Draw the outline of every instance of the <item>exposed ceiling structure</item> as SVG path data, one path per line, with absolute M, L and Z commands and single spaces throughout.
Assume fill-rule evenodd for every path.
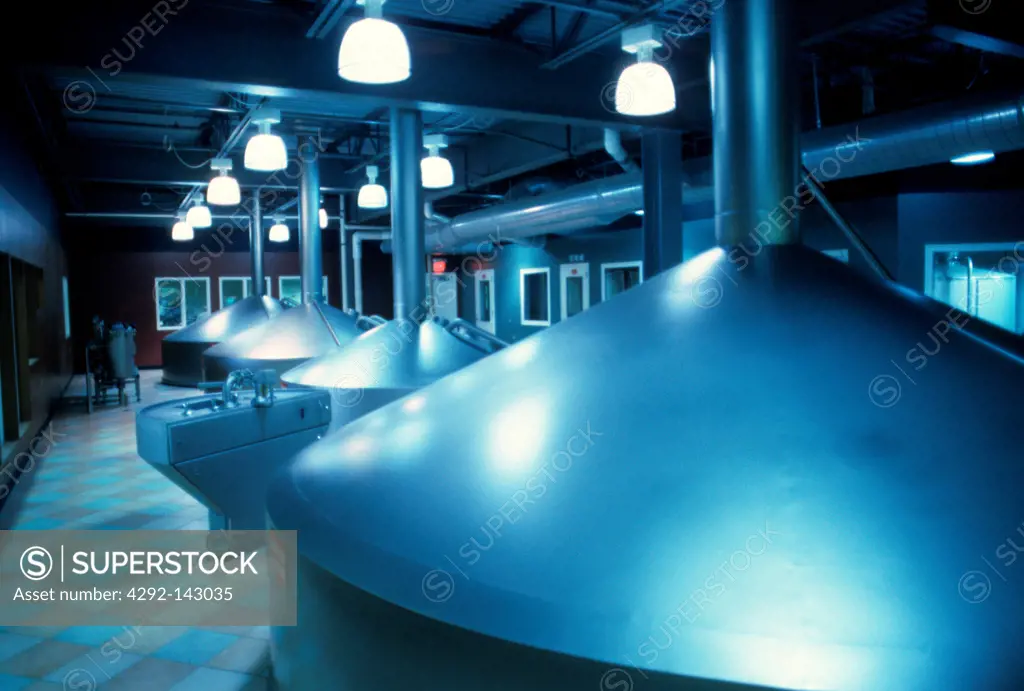
M 277 192 L 265 213 L 292 206 L 298 179 L 243 170 L 240 155 L 254 128 L 248 118 L 259 105 L 280 109 L 283 122 L 276 128 L 293 151 L 298 137 L 312 136 L 321 152 L 322 182 L 329 214 L 338 213 L 338 195 L 355 192 L 365 179 L 365 166 L 378 165 L 387 176 L 389 106 L 421 107 L 427 132 L 448 134 L 456 185 L 428 195 L 442 214 L 453 215 L 503 201 L 532 179 L 563 185 L 622 172 L 603 150 L 605 126 L 620 129 L 629 151 L 638 156 L 640 125 L 683 131 L 685 158 L 706 156 L 710 149 L 707 23 L 723 0 L 387 0 L 383 11 L 406 32 L 412 51 L 413 76 L 404 83 L 377 87 L 348 83 L 336 76 L 337 51 L 342 32 L 363 10 L 352 0 L 162 0 L 155 4 L 123 3 L 70 7 L 46 19 L 47 33 L 27 35 L 15 54 L 24 86 L 53 154 L 55 173 L 62 179 L 66 210 L 87 225 L 120 223 L 168 229 L 168 216 L 215 174 L 208 168 L 212 157 L 231 155 L 242 189 L 268 188 Z M 842 123 L 980 92 L 1021 87 L 1021 37 L 1007 36 L 995 8 L 971 12 L 993 0 L 863 0 L 839 3 L 801 2 L 800 25 L 805 130 Z M 622 28 L 652 20 L 664 28 L 679 105 L 674 113 L 647 120 L 616 114 L 608 88 L 629 58 L 619 47 Z M 355 215 L 357 220 L 387 222 L 379 213 Z

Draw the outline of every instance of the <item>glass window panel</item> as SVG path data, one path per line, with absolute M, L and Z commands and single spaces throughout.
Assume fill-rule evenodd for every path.
M 245 298 L 248 293 L 249 283 L 252 279 L 230 278 L 224 278 L 221 283 L 221 289 L 222 293 L 221 298 L 222 307 L 227 307 Z
M 209 311 L 207 288 L 208 285 L 206 281 L 199 281 L 191 279 L 184 280 L 185 287 L 184 291 L 186 311 L 186 324 L 190 325 Z
M 180 279 L 162 279 L 157 282 L 157 311 L 158 329 L 180 328 L 183 324 L 183 300 L 182 283 Z

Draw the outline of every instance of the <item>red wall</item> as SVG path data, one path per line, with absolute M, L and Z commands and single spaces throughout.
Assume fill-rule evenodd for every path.
M 84 372 L 84 348 L 91 332 L 92 315 L 98 315 L 108 326 L 118 321 L 134 324 L 138 332 L 136 364 L 140 367 L 161 367 L 161 340 L 174 331 L 157 331 L 154 297 L 154 278 L 159 277 L 208 277 L 210 281 L 211 307 L 215 311 L 220 305 L 219 276 L 250 276 L 250 258 L 248 252 L 231 251 L 215 256 L 205 253 L 197 259 L 193 251 L 105 251 L 91 252 L 84 245 L 70 258 L 70 287 L 75 371 Z M 299 274 L 299 261 L 297 251 L 266 252 L 265 259 L 265 275 L 271 278 L 271 295 L 278 297 L 278 276 Z M 324 252 L 324 274 L 328 276 L 329 304 L 340 307 L 339 256 L 337 252 Z

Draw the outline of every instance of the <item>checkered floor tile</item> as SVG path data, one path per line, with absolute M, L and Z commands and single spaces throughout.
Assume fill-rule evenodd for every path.
M 23 474 L 0 514 L 0 529 L 29 530 L 68 529 L 98 530 L 153 529 L 167 530 L 208 528 L 207 510 L 136 455 L 135 414 L 141 406 L 198 394 L 195 390 L 159 385 L 160 371 L 142 372 L 142 402 L 101 407 L 88 416 L 83 406 L 57 414 L 51 426 L 53 442 L 31 470 Z M 0 691 L 36 691 L 97 688 L 107 691 L 271 691 L 268 629 L 264 627 L 93 627 L 0 629 Z M 79 377 L 71 386 L 71 392 L 85 388 Z

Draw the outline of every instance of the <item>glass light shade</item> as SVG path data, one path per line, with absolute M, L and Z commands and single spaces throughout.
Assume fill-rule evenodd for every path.
M 421 169 L 422 183 L 425 188 L 432 189 L 440 189 L 449 187 L 454 184 L 454 174 L 451 162 L 441 156 L 429 156 L 421 160 Z
M 209 204 L 225 206 L 239 204 L 241 200 L 240 189 L 239 185 L 236 179 L 232 177 L 222 175 L 213 178 L 209 183 L 206 196 Z
M 958 165 L 976 165 L 989 162 L 995 159 L 995 154 L 990 151 L 980 151 L 967 154 L 951 159 L 951 163 Z
M 212 220 L 209 208 L 202 204 L 192 206 L 188 211 L 185 222 L 193 228 L 209 228 L 212 224 Z
M 325 209 L 321 208 L 319 211 L 319 227 L 324 230 L 328 224 L 328 217 L 327 213 Z
M 674 85 L 670 75 L 662 65 L 652 62 L 642 62 L 630 65 L 623 71 L 618 80 L 615 95 L 616 110 L 622 114 L 636 116 L 652 116 L 672 112 L 676 107 L 676 98 Z
M 194 230 L 187 222 L 178 220 L 173 226 L 171 236 L 173 241 L 189 241 L 194 239 Z
M 411 62 L 409 49 L 405 36 L 399 27 L 393 23 L 379 18 L 364 18 L 352 24 L 344 34 L 339 52 L 338 65 L 338 76 L 348 81 L 367 84 L 389 84 L 403 81 L 411 75 Z
M 273 242 L 287 242 L 290 238 L 290 231 L 287 225 L 281 223 L 277 223 L 270 228 L 268 236 L 269 240 Z
M 248 142 L 244 153 L 244 165 L 246 169 L 268 172 L 287 169 L 287 152 L 283 140 L 275 134 L 260 133 L 251 137 Z
M 387 207 L 388 203 L 388 197 L 386 189 L 381 184 L 371 183 L 363 185 L 360 189 L 358 196 L 357 203 L 360 208 L 369 209 L 382 209 Z

